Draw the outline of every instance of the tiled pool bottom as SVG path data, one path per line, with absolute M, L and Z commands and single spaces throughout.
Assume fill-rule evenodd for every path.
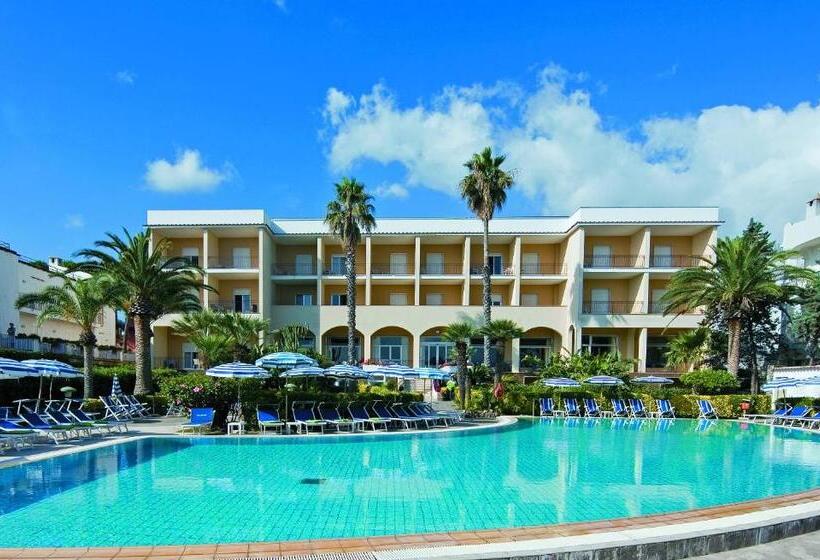
M 294 440 L 271 438 L 150 438 L 0 471 L 0 547 L 37 546 L 113 546 L 282 541 L 491 529 L 619 518 L 687 510 L 820 488 L 818 435 L 731 423 L 590 421 L 521 422 L 521 428 L 457 434 Z

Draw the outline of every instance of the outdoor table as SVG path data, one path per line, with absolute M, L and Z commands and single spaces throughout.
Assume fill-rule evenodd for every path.
M 236 421 L 234 422 L 229 422 L 227 425 L 227 431 L 228 435 L 239 435 L 244 434 L 245 428 L 245 421 Z

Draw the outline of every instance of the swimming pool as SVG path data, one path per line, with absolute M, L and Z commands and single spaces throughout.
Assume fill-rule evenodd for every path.
M 297 540 L 516 527 L 665 513 L 820 488 L 820 436 L 734 422 L 585 420 L 521 421 L 512 427 L 468 432 L 325 438 L 188 438 L 162 437 L 148 438 L 0 470 L 0 547 L 39 546 L 120 546 Z

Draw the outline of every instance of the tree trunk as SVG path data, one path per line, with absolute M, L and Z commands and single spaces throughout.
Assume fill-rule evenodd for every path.
M 348 331 L 348 363 L 353 364 L 357 362 L 355 355 L 356 327 L 356 282 L 355 259 L 355 247 L 349 246 L 346 250 L 347 288 L 347 309 L 348 315 L 347 319 Z
M 466 409 L 466 401 L 467 389 L 466 384 L 467 374 L 466 343 L 459 343 L 457 346 L 457 359 L 458 375 L 459 401 L 463 409 Z
M 136 378 L 134 392 L 136 394 L 146 394 L 151 391 L 151 359 L 150 342 L 151 336 L 150 317 L 139 314 L 135 314 L 133 319 L 135 330 L 135 362 Z
M 491 279 L 489 259 L 489 219 L 483 219 L 483 259 L 482 276 L 483 290 L 484 322 L 488 326 L 491 321 Z M 491 344 L 490 337 L 485 334 L 483 341 L 483 364 L 489 368 L 491 364 L 490 359 L 490 350 Z M 493 374 L 496 384 L 500 377 L 497 371 Z
M 84 382 L 83 399 L 89 399 L 93 397 L 93 371 L 94 349 L 95 345 L 92 343 L 87 343 L 83 345 Z
M 741 323 L 739 319 L 733 318 L 728 321 L 728 343 L 727 366 L 729 372 L 736 376 L 738 374 L 740 359 L 740 337 Z
M 750 392 L 754 395 L 758 394 L 759 390 L 759 376 L 757 354 L 753 327 L 750 324 L 747 330 L 752 350 L 751 361 L 752 359 L 750 378 Z M 737 346 L 740 346 L 739 342 Z

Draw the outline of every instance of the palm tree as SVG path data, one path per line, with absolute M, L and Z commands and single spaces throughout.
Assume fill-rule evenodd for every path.
M 206 370 L 219 362 L 226 361 L 234 347 L 234 342 L 225 328 L 227 321 L 224 314 L 216 313 L 210 310 L 199 310 L 184 315 L 172 323 L 172 327 L 179 335 L 183 336 L 197 348 L 197 355 L 201 369 Z
M 507 156 L 502 155 L 494 156 L 491 147 L 486 147 L 482 152 L 474 154 L 470 160 L 463 165 L 468 168 L 468 173 L 460 182 L 461 195 L 466 201 L 470 209 L 483 223 L 483 265 L 482 270 L 484 321 L 487 325 L 491 320 L 491 273 L 489 261 L 489 223 L 496 210 L 500 210 L 506 202 L 507 189 L 511 188 L 514 182 L 513 175 L 500 168 Z M 490 336 L 484 335 L 484 365 L 490 367 Z
M 346 261 L 348 324 L 348 362 L 353 363 L 355 350 L 356 310 L 356 274 L 355 270 L 356 250 L 362 236 L 362 230 L 369 233 L 375 228 L 376 222 L 373 214 L 375 209 L 372 203 L 373 197 L 366 193 L 365 186 L 354 178 L 344 177 L 340 182 L 335 184 L 336 198 L 328 203 L 325 221 L 331 232 L 338 237 L 345 251 Z
M 306 325 L 298 324 L 290 324 L 274 330 L 270 333 L 271 343 L 271 348 L 275 351 L 297 352 L 302 346 L 302 339 L 310 334 L 310 331 Z
M 37 321 L 38 326 L 49 320 L 62 320 L 76 323 L 80 328 L 79 342 L 83 348 L 84 376 L 84 398 L 91 398 L 93 389 L 93 369 L 94 351 L 97 341 L 94 326 L 104 309 L 111 304 L 115 288 L 107 278 L 99 276 L 93 276 L 86 278 L 78 278 L 62 274 L 53 274 L 62 278 L 63 282 L 60 286 L 49 286 L 38 292 L 23 294 L 16 301 L 16 308 L 37 306 L 41 308 Z
M 270 324 L 267 320 L 238 313 L 218 313 L 217 317 L 218 327 L 230 340 L 233 361 L 241 361 L 250 357 L 260 340 L 260 333 L 267 333 Z
M 79 251 L 78 255 L 88 260 L 78 266 L 82 269 L 107 275 L 122 293 L 121 304 L 133 321 L 135 329 L 135 356 L 136 376 L 135 393 L 142 394 L 152 390 L 151 377 L 150 340 L 152 336 L 151 322 L 166 314 L 201 310 L 199 292 L 204 289 L 213 290 L 201 281 L 203 271 L 182 257 L 166 257 L 171 242 L 163 238 L 152 249 L 150 236 L 144 231 L 133 236 L 124 229 L 124 238 L 112 233 L 106 233 L 107 238 L 95 242 L 95 248 Z
M 493 344 L 502 346 L 500 350 L 503 356 L 503 344 L 510 340 L 521 337 L 524 333 L 523 329 L 511 320 L 503 319 L 493 320 L 483 325 L 479 331 L 485 338 L 489 338 Z M 500 364 L 497 363 L 494 369 L 494 383 L 497 384 L 501 382 L 501 371 Z
M 794 252 L 771 250 L 767 242 L 758 236 L 742 235 L 737 237 L 720 239 L 714 247 L 715 259 L 702 257 L 703 266 L 690 267 L 676 272 L 671 279 L 662 300 L 665 314 L 677 316 L 704 307 L 714 311 L 727 321 L 729 339 L 727 353 L 727 368 L 732 374 L 737 375 L 740 361 L 740 337 L 743 321 L 763 302 L 786 304 L 793 301 L 799 293 L 799 282 L 811 279 L 812 271 L 787 264 L 787 260 L 796 256 Z
M 688 370 L 697 369 L 704 360 L 708 349 L 709 337 L 710 330 L 704 326 L 699 328 L 682 332 L 674 337 L 669 342 L 669 348 L 665 355 L 668 366 L 685 366 Z
M 475 328 L 470 322 L 458 322 L 449 324 L 443 331 L 442 335 L 444 339 L 454 344 L 456 361 L 458 369 L 457 377 L 457 381 L 459 389 L 459 397 L 462 407 L 466 409 L 469 398 L 470 389 L 469 384 L 469 379 L 467 367 L 468 359 L 468 352 L 470 340 L 477 333 Z

